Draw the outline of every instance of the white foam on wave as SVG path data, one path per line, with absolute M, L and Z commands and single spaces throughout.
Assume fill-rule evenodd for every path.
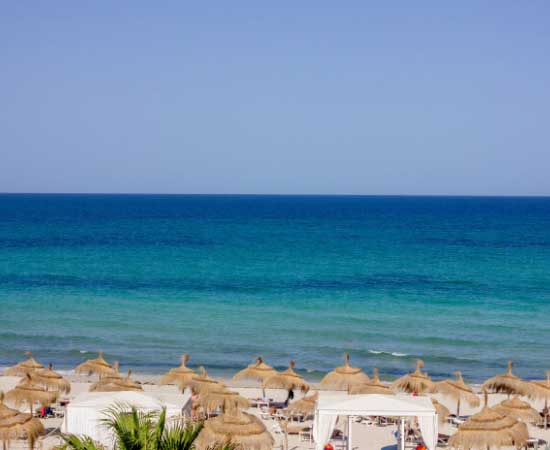
M 88 351 L 84 350 L 80 350 L 79 353 L 84 354 L 88 353 Z
M 409 355 L 405 353 L 395 352 L 390 352 L 378 350 L 373 350 L 369 349 L 368 352 L 372 354 L 377 354 L 375 355 L 381 354 L 388 355 L 396 357 L 405 357 Z

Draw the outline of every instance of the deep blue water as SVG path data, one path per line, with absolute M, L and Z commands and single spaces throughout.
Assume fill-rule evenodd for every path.
M 227 374 L 249 363 L 257 353 L 280 368 L 292 357 L 312 378 L 340 363 L 343 351 L 351 351 L 352 362 L 369 370 L 376 366 L 388 378 L 412 369 L 416 357 L 424 358 L 429 374 L 441 378 L 460 368 L 471 382 L 504 370 L 508 358 L 514 358 L 517 374 L 530 378 L 544 378 L 543 370 L 550 369 L 550 198 L 371 197 L 315 196 L 7 195 L 0 195 L 0 366 L 14 363 L 30 348 L 41 362 L 54 362 L 58 368 L 70 368 L 102 348 L 108 357 L 140 371 L 159 372 L 178 363 L 179 353 L 188 352 L 194 365 L 203 364 L 215 374 Z

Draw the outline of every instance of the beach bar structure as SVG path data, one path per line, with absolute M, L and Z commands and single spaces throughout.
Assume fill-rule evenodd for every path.
M 113 443 L 114 438 L 110 430 L 101 421 L 105 419 L 109 409 L 114 407 L 121 408 L 127 408 L 129 413 L 132 406 L 142 412 L 159 412 L 166 407 L 166 418 L 181 417 L 187 410 L 190 414 L 191 406 L 191 392 L 176 396 L 167 396 L 157 395 L 147 392 L 123 391 L 120 392 L 87 392 L 78 396 L 68 404 L 61 430 L 65 434 L 86 435 L 107 447 Z
M 404 437 L 405 419 L 416 416 L 422 437 L 428 450 L 435 450 L 438 436 L 438 420 L 436 411 L 429 397 L 398 396 L 373 394 L 369 395 L 353 395 L 341 394 L 320 396 L 316 407 L 313 428 L 313 438 L 315 442 L 315 450 L 323 450 L 325 445 L 331 440 L 338 416 L 347 416 L 347 450 L 353 449 L 351 427 L 353 418 L 359 416 L 373 416 L 394 417 L 400 419 L 400 449 L 404 450 L 405 446 Z

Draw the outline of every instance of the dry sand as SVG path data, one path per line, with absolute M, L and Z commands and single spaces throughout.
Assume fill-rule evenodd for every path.
M 389 450 L 396 449 L 395 426 L 380 427 L 354 423 L 352 428 L 353 442 L 353 448 L 359 450 Z M 177 387 L 172 385 L 164 386 L 158 385 L 160 376 L 136 374 L 133 378 L 142 382 L 145 391 L 154 392 L 160 392 L 177 397 L 181 394 Z M 47 419 L 43 421 L 50 435 L 40 439 L 37 448 L 48 450 L 61 442 L 54 431 L 61 425 L 61 419 Z M 224 379 L 223 382 L 247 398 L 256 398 L 261 397 L 262 393 L 258 385 L 251 382 L 230 380 Z M 80 376 L 70 375 L 72 389 L 70 394 L 64 397 L 71 399 L 83 392 L 87 392 L 90 385 L 96 379 Z M 289 450 L 298 450 L 313 449 L 315 444 L 305 441 L 301 441 L 297 435 L 290 435 L 288 440 Z M 0 391 L 6 391 L 14 387 L 20 378 L 0 376 Z M 530 436 L 550 441 L 550 430 L 529 426 Z M 268 389 L 266 394 L 277 401 L 284 401 L 286 397 L 286 391 L 280 390 Z M 439 394 L 432 395 L 449 409 L 452 413 L 457 407 L 453 402 Z M 489 396 L 489 406 L 494 405 L 506 398 L 506 395 L 495 394 Z M 456 427 L 446 423 L 441 429 L 439 433 L 452 434 L 456 431 Z M 11 443 L 10 450 L 27 449 L 25 441 Z M 461 414 L 470 415 L 476 412 L 481 408 L 472 409 L 465 405 L 461 405 Z M 283 448 L 283 435 L 277 434 L 274 436 L 277 448 Z M 530 402 L 534 407 L 540 410 L 544 407 L 542 402 Z M 272 431 L 272 423 L 265 421 L 268 431 Z M 337 426 L 343 429 L 345 421 L 341 421 Z M 250 409 L 254 414 L 259 412 L 255 409 Z M 314 389 L 318 386 L 313 385 Z

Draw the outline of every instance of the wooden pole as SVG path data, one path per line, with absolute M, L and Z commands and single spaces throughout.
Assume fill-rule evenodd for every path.
M 402 416 L 400 419 L 400 450 L 405 450 L 405 420 Z
M 352 416 L 348 416 L 348 438 L 347 446 L 348 450 L 352 450 Z

